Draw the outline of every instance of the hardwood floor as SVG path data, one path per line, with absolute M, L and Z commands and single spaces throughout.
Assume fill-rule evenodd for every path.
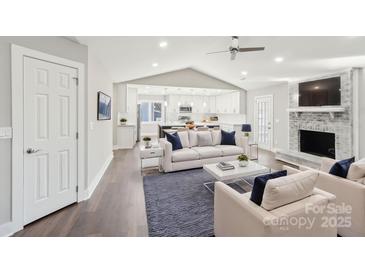
M 26 226 L 22 231 L 17 232 L 14 236 L 148 236 L 148 231 L 146 218 L 142 176 L 140 172 L 139 151 L 137 146 L 133 149 L 129 150 L 119 150 L 114 152 L 114 158 L 92 196 L 89 200 L 76 204 L 71 205 Z M 259 162 L 274 169 L 281 169 L 282 163 L 274 159 L 274 154 L 271 152 L 260 150 L 260 154 Z M 157 171 L 147 171 L 144 175 L 157 173 Z

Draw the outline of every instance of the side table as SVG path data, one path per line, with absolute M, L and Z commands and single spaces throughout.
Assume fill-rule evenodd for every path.
M 140 155 L 141 173 L 142 173 L 144 169 L 142 165 L 143 164 L 143 160 L 148 159 L 158 158 L 158 164 L 157 166 L 147 167 L 150 168 L 158 168 L 160 172 L 161 170 L 161 161 L 163 154 L 163 149 L 159 146 L 154 147 L 150 148 L 145 148 L 144 146 L 140 146 Z

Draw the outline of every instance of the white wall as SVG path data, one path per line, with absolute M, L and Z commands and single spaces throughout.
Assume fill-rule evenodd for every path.
M 61 37 L 0 37 L 0 122 L 0 127 L 11 126 L 11 107 L 12 103 L 11 96 L 11 44 L 13 43 L 18 45 L 76 61 L 83 63 L 87 66 L 87 47 L 76 43 Z M 11 140 L 0 140 L 0 225 L 10 221 L 11 219 Z M 87 83 L 84 84 L 87 88 Z
M 109 161 L 112 155 L 113 137 L 113 132 L 112 128 L 113 122 L 112 120 L 104 121 L 97 121 L 97 94 L 100 90 L 113 98 L 113 87 L 112 80 L 108 73 L 98 59 L 93 55 L 93 50 L 89 48 L 88 61 L 89 85 L 88 92 L 88 187 L 92 187 L 96 184 L 107 161 Z
M 254 99 L 256 96 L 269 95 L 273 95 L 273 113 L 274 117 L 273 118 L 274 126 L 273 139 L 274 149 L 280 149 L 287 150 L 289 146 L 289 116 L 287 110 L 289 103 L 289 99 L 288 84 L 282 84 L 253 90 L 249 90 L 247 93 L 247 123 L 254 124 Z
M 362 68 L 359 72 L 359 79 L 360 83 L 359 88 L 359 158 L 365 158 L 365 141 L 364 143 L 365 137 L 365 68 Z

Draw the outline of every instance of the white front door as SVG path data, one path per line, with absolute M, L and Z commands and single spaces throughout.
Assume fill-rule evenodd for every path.
M 272 149 L 273 131 L 272 127 L 273 111 L 273 98 L 270 94 L 266 96 L 261 96 L 255 97 L 254 123 L 254 132 L 255 140 L 260 148 L 271 150 Z
M 77 123 L 77 87 L 76 83 L 77 69 L 31 58 L 25 57 L 24 62 L 24 187 L 24 225 L 77 201 Z

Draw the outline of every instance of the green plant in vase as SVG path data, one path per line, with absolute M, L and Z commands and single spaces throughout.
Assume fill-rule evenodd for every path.
M 125 118 L 121 118 L 120 121 L 121 125 L 125 125 L 127 123 L 127 119 Z
M 237 158 L 237 159 L 239 162 L 239 166 L 244 167 L 248 165 L 248 163 L 249 159 L 247 155 L 243 154 L 240 154 Z
M 145 146 L 146 148 L 150 148 L 151 146 L 150 141 L 151 143 L 151 138 L 147 136 L 146 136 L 141 139 L 145 142 Z

